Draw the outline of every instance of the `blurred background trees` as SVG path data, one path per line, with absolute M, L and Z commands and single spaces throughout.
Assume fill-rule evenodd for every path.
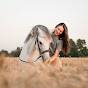
M 4 50 L 0 51 L 0 55 L 2 55 L 3 52 L 4 54 L 5 52 L 6 56 L 13 57 L 19 57 L 20 53 L 22 49 L 22 47 L 17 47 L 17 49 L 12 51 L 9 53 L 7 52 L 9 51 Z
M 70 47 L 70 53 L 68 55 L 64 55 L 62 51 L 60 53 L 60 57 L 88 57 L 88 49 L 86 45 L 86 41 L 83 39 L 77 39 L 76 43 L 75 41 L 74 43 L 73 39 L 68 40 L 70 41 L 70 45 L 71 49 Z
M 88 57 L 88 49 L 86 45 L 86 41 L 83 39 L 77 39 L 77 40 L 75 43 L 73 39 L 70 39 L 69 41 L 70 43 L 70 48 L 71 46 L 70 51 L 71 52 L 67 55 L 63 54 L 62 50 L 61 52 L 60 50 L 60 57 Z M 14 50 L 9 53 L 7 52 L 9 51 L 3 50 L 0 51 L 0 55 L 4 53 L 5 56 L 14 57 L 19 57 L 20 53 L 22 49 L 22 47 L 17 47 L 16 50 Z

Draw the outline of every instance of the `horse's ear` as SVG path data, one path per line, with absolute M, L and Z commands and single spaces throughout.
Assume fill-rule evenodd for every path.
M 33 37 L 34 37 L 33 30 L 33 28 L 30 32 L 30 33 L 32 36 Z
M 42 32 L 40 28 L 38 27 L 37 29 L 39 34 L 40 33 Z

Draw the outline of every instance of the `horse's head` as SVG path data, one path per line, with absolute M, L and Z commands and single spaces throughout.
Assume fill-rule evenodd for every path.
M 48 58 L 49 58 L 49 50 L 51 39 L 51 38 L 48 28 L 47 28 L 44 26 L 40 25 L 36 25 L 36 26 L 32 28 L 31 33 L 32 37 L 35 37 L 35 44 L 36 48 L 39 52 L 39 54 L 42 54 L 42 59 L 45 60 Z

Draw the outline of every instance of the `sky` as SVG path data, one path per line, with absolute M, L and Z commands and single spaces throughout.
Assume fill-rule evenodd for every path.
M 11 50 L 16 50 L 17 47 L 22 47 L 24 43 L 25 38 L 26 38 L 33 26 L 41 24 L 42 25 L 46 26 L 49 30 L 53 29 L 56 25 L 62 22 L 63 22 L 67 25 L 68 29 L 68 34 L 70 39 L 71 37 L 76 43 L 76 40 L 80 38 L 80 39 L 84 39 L 86 40 L 87 48 L 88 46 L 88 0 L 0 0 L 0 52 L 3 49 L 8 51 L 9 52 L 13 51 Z

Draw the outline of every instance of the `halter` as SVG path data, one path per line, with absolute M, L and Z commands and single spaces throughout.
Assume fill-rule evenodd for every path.
M 42 55 L 45 53 L 50 51 L 50 47 L 49 49 L 42 52 L 41 51 L 39 44 L 38 34 L 35 41 L 36 42 L 37 42 L 39 53 L 40 54 L 38 58 L 32 62 L 36 62 L 41 56 L 44 63 L 44 61 L 45 61 Z M 22 62 L 29 63 L 29 62 L 22 60 L 19 58 Z M 39 36 L 43 38 L 45 37 Z
M 37 35 L 36 40 L 38 47 L 40 56 L 33 62 L 37 61 L 41 56 L 44 63 L 44 61 L 45 61 L 42 55 L 43 54 L 50 51 L 50 49 L 46 50 L 42 52 L 41 51 L 39 44 L 39 43 L 38 39 L 39 41 L 38 37 Z M 43 38 L 45 37 L 39 36 Z

